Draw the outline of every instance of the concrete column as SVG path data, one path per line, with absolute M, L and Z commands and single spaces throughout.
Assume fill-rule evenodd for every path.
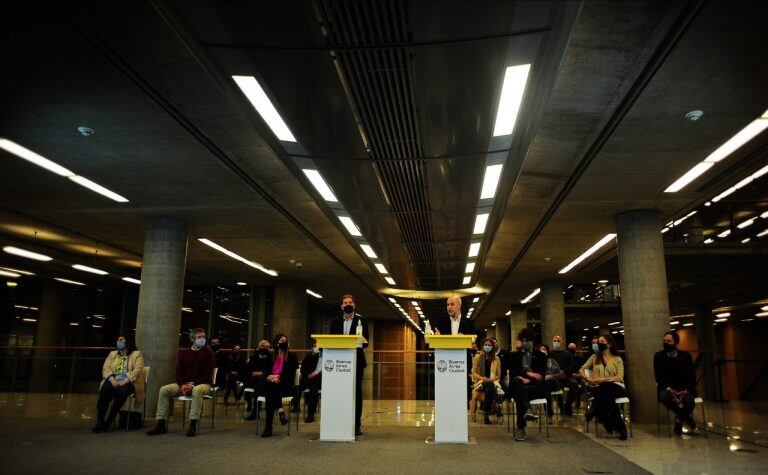
M 626 377 L 629 390 L 632 395 L 632 417 L 639 422 L 650 423 L 656 421 L 657 396 L 653 368 L 653 356 L 659 349 L 661 336 L 669 327 L 669 316 L 668 293 L 661 228 L 660 213 L 652 210 L 639 210 L 619 214 L 616 218 L 618 237 L 618 255 L 620 282 L 622 291 L 621 304 L 625 334 L 625 343 L 628 361 Z
M 367 319 L 368 331 L 368 346 L 364 351 L 367 365 L 364 371 L 362 386 L 363 396 L 364 400 L 369 399 L 367 400 L 373 399 L 373 386 L 374 364 L 374 355 L 375 323 L 373 319 Z
M 311 344 L 307 337 L 307 301 L 306 286 L 300 283 L 288 282 L 280 282 L 275 285 L 274 297 L 273 318 L 272 322 L 273 334 L 269 336 L 269 341 L 277 334 L 282 333 L 286 335 L 293 349 L 307 349 Z
M 35 340 L 35 347 L 61 346 L 66 322 L 67 303 L 69 296 L 67 289 L 57 284 L 49 283 L 43 287 Z M 32 363 L 29 387 L 29 392 L 50 392 L 57 391 L 56 382 L 56 375 L 69 369 L 70 361 L 66 359 L 58 361 L 53 358 L 62 353 L 56 350 L 42 348 L 35 349 Z
M 715 353 L 715 343 L 714 316 L 710 305 L 706 304 L 696 308 L 695 323 L 695 327 L 698 344 L 698 348 L 702 359 L 703 380 L 704 398 L 708 400 L 718 400 L 723 398 L 717 394 L 718 382 L 716 378 L 714 367 Z
M 563 284 L 562 280 L 552 279 L 541 281 L 540 287 L 542 335 L 542 342 L 551 346 L 552 338 L 558 334 L 565 339 L 565 316 L 564 307 Z
M 510 321 L 510 347 L 514 350 L 515 341 L 517 340 L 517 335 L 521 329 L 527 326 L 527 309 L 523 306 L 515 306 L 511 308 Z
M 499 348 L 503 349 L 507 348 L 510 343 L 509 339 L 510 333 L 509 321 L 509 317 L 505 316 L 501 316 L 495 320 L 495 337 L 497 340 Z
M 187 250 L 188 225 L 183 221 L 172 218 L 149 218 L 146 223 L 146 228 L 136 326 L 136 346 L 143 353 L 146 365 L 151 367 L 150 379 L 151 383 L 147 392 L 147 417 L 153 418 L 156 410 L 158 393 L 160 387 L 173 381 L 178 353 L 179 335 Z

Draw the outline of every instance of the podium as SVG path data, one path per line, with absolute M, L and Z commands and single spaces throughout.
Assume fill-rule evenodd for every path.
M 355 440 L 356 362 L 356 351 L 359 343 L 367 343 L 364 337 L 356 335 L 338 335 L 314 334 L 310 336 L 316 341 L 318 348 L 323 348 L 323 364 L 321 390 L 321 402 L 322 412 L 320 420 L 320 441 L 341 441 L 346 442 Z
M 469 443 L 467 413 L 467 389 L 468 373 L 471 369 L 467 367 L 467 351 L 475 340 L 475 335 L 429 335 L 427 342 L 435 351 L 434 355 L 435 373 L 435 443 Z

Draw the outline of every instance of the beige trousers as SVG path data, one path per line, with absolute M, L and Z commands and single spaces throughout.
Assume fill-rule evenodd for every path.
M 171 383 L 160 388 L 156 418 L 166 420 L 168 415 L 169 405 L 174 397 L 181 395 L 181 388 L 177 383 Z M 198 420 L 200 416 L 200 412 L 203 400 L 203 396 L 210 394 L 211 386 L 206 384 L 195 385 L 191 394 L 192 399 L 189 414 L 189 420 Z

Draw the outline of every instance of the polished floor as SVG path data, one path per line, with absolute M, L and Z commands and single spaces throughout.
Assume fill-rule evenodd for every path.
M 154 460 L 148 471 L 175 473 L 179 467 L 164 462 L 182 456 L 191 446 L 204 447 L 204 454 L 228 453 L 233 447 L 252 448 L 259 444 L 296 455 L 289 464 L 270 466 L 272 471 L 325 473 L 339 470 L 339 456 L 364 461 L 369 449 L 379 454 L 378 462 L 359 470 L 365 472 L 394 473 L 412 466 L 400 467 L 402 455 L 417 458 L 420 471 L 503 473 L 547 472 L 552 473 L 708 473 L 768 473 L 768 404 L 737 402 L 726 404 L 708 404 L 709 438 L 700 433 L 669 438 L 664 427 L 658 436 L 656 425 L 634 424 L 632 438 L 625 442 L 604 434 L 596 438 L 593 430 L 585 434 L 581 417 L 553 417 L 549 438 L 534 425 L 529 427 L 529 440 L 523 443 L 514 442 L 505 421 L 490 426 L 470 421 L 470 433 L 478 444 L 449 449 L 423 443 L 432 433 L 434 422 L 433 401 L 364 401 L 364 435 L 354 444 L 330 444 L 354 449 L 317 448 L 318 422 L 303 425 L 289 437 L 278 428 L 276 436 L 267 441 L 255 437 L 255 424 L 242 420 L 242 407 L 217 405 L 216 429 L 211 431 L 207 416 L 201 435 L 191 441 L 183 436 L 178 423 L 172 424 L 172 432 L 161 438 L 149 438 L 138 430 L 127 434 L 117 431 L 102 435 L 91 434 L 95 395 L 15 394 L 0 393 L 0 444 L 4 460 L 13 459 L 13 472 L 34 473 L 54 467 L 93 472 L 103 460 L 86 449 L 91 443 L 108 448 L 130 447 L 144 454 L 147 462 Z M 262 467 L 238 456 L 229 463 L 224 455 L 221 468 L 244 470 Z M 313 467 L 300 462 L 304 454 L 317 464 Z M 85 448 L 87 454 L 76 458 L 70 455 Z M 440 455 L 440 462 L 428 463 L 424 461 Z M 499 463 L 505 469 L 493 469 Z

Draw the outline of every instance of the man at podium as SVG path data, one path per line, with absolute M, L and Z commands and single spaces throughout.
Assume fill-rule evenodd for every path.
M 329 334 L 355 335 L 359 331 L 366 340 L 368 340 L 368 329 L 367 322 L 359 315 L 355 313 L 355 305 L 354 296 L 347 294 L 342 297 L 341 302 L 342 316 L 331 321 Z M 355 424 L 355 435 L 358 436 L 362 435 L 361 428 L 362 406 L 363 400 L 362 385 L 364 370 L 367 365 L 363 349 L 369 344 L 359 343 L 356 353 L 356 379 Z
M 460 334 L 467 335 L 476 335 L 471 321 L 467 318 L 462 318 L 461 311 L 462 301 L 460 297 L 454 296 L 447 299 L 446 304 L 446 308 L 448 315 L 440 319 L 437 323 L 435 333 L 439 335 L 456 335 Z M 471 392 L 472 382 L 471 377 L 472 359 L 473 357 L 472 350 L 467 350 L 467 371 L 468 379 L 467 384 L 468 400 L 471 399 Z

